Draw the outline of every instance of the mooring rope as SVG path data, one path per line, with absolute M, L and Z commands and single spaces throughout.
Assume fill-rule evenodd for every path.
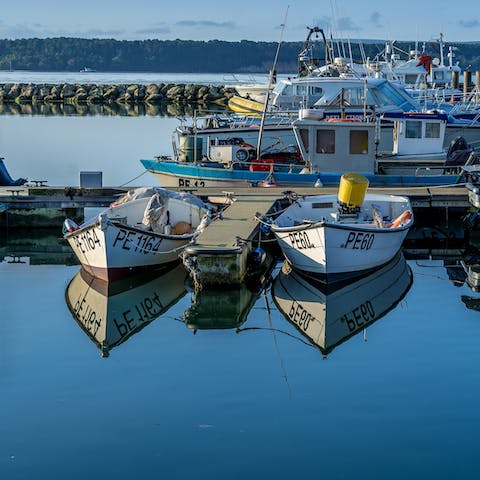
M 136 180 L 142 176 L 146 173 L 148 172 L 148 170 L 144 170 L 144 171 L 135 177 L 128 181 L 120 185 L 119 187 L 123 187 L 127 185 L 135 180 Z

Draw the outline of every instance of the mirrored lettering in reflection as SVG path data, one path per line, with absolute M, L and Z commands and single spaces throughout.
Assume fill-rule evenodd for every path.
M 333 288 L 312 278 L 307 277 L 291 269 L 286 262 L 272 286 L 272 296 L 278 308 L 285 318 L 291 324 L 326 356 L 335 348 L 373 323 L 390 311 L 405 297 L 412 283 L 412 274 L 401 252 L 389 263 L 370 273 L 347 283 L 337 284 Z
M 175 267 L 155 275 L 129 277 L 115 282 L 107 282 L 92 276 L 82 268 L 70 282 L 66 290 L 66 302 L 73 317 L 81 328 L 95 344 L 99 349 L 102 356 L 107 358 L 111 349 L 123 343 L 165 312 L 186 294 L 185 285 L 186 273 L 181 263 Z

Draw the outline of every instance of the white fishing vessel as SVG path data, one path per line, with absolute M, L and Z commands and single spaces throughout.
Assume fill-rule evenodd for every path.
M 202 201 L 193 195 L 185 193 L 178 193 L 159 188 L 143 188 L 128 192 L 126 196 L 91 220 L 79 226 L 69 219 L 64 222 L 64 235 L 83 267 L 94 276 L 107 280 L 114 280 L 134 271 L 146 270 L 178 261 L 179 252 L 209 223 L 209 209 Z
M 301 109 L 292 127 L 298 151 L 294 153 L 286 150 L 261 154 L 259 159 L 254 146 L 235 138 L 210 144 L 204 159 L 199 162 L 180 158 L 176 160 L 160 157 L 154 160 L 141 160 L 144 167 L 154 174 L 161 185 L 167 188 L 175 187 L 201 189 L 207 187 L 266 186 L 278 185 L 287 187 L 304 186 L 337 186 L 343 172 L 355 172 L 367 176 L 371 186 L 425 186 L 453 184 L 459 181 L 462 166 L 477 163 L 477 156 L 465 140 L 456 139 L 447 153 L 443 147 L 447 121 L 446 115 L 433 112 L 390 113 L 382 116 L 391 126 L 389 131 L 393 138 L 393 149 L 382 151 L 379 146 L 380 123 L 378 119 L 351 117 L 345 113 L 335 117 L 325 117 L 321 110 Z
M 380 266 L 391 260 L 400 249 L 403 241 L 413 223 L 412 208 L 408 197 L 376 194 L 366 194 L 368 180 L 359 174 L 344 174 L 341 179 L 338 195 L 320 195 L 300 197 L 292 197 L 292 204 L 272 223 L 271 228 L 288 262 L 295 268 L 329 281 L 340 276 L 351 276 Z

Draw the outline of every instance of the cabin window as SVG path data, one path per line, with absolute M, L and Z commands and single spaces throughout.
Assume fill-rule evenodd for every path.
M 308 153 L 309 151 L 309 130 L 307 129 L 299 129 L 299 133 L 305 152 Z
M 350 154 L 368 154 L 368 130 L 354 130 L 350 132 Z
M 440 123 L 428 122 L 426 124 L 425 138 L 440 138 Z
M 434 73 L 434 80 L 443 80 L 445 79 L 444 72 L 442 71 L 437 71 L 435 72 Z
M 322 88 L 318 86 L 312 85 L 311 88 L 311 94 L 314 95 L 323 95 L 323 90 Z
M 352 88 L 350 89 L 345 89 L 344 94 L 344 100 L 347 106 L 350 105 L 361 105 L 364 103 L 364 99 L 365 89 L 363 88 Z
M 420 121 L 408 120 L 406 122 L 406 126 L 405 137 L 408 138 L 422 138 L 422 122 Z
M 414 85 L 416 83 L 417 79 L 417 75 L 415 74 L 406 74 L 405 77 L 405 83 L 410 85 Z
M 296 88 L 296 95 L 301 96 L 302 96 L 306 95 L 307 91 L 307 86 L 305 85 L 297 85 Z
M 317 135 L 316 142 L 317 140 L 316 149 L 316 153 L 329 154 L 335 153 L 335 130 L 317 129 Z

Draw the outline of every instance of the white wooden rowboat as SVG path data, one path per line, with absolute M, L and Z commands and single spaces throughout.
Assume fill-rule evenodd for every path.
M 400 196 L 373 194 L 366 194 L 364 202 L 355 213 L 342 213 L 341 205 L 336 195 L 324 195 L 300 197 L 294 199 L 293 203 L 275 220 L 271 227 L 288 262 L 296 269 L 313 274 L 327 281 L 339 276 L 351 276 L 380 266 L 392 259 L 399 250 L 413 222 L 412 208 L 408 198 Z
M 116 204 L 106 209 L 92 220 L 78 226 L 68 219 L 64 223 L 64 237 L 68 242 L 82 265 L 90 274 L 105 280 L 116 280 L 130 273 L 162 266 L 178 261 L 179 252 L 209 223 L 209 210 L 206 205 L 193 195 L 185 193 L 178 193 L 159 188 L 145 188 L 131 191 Z

